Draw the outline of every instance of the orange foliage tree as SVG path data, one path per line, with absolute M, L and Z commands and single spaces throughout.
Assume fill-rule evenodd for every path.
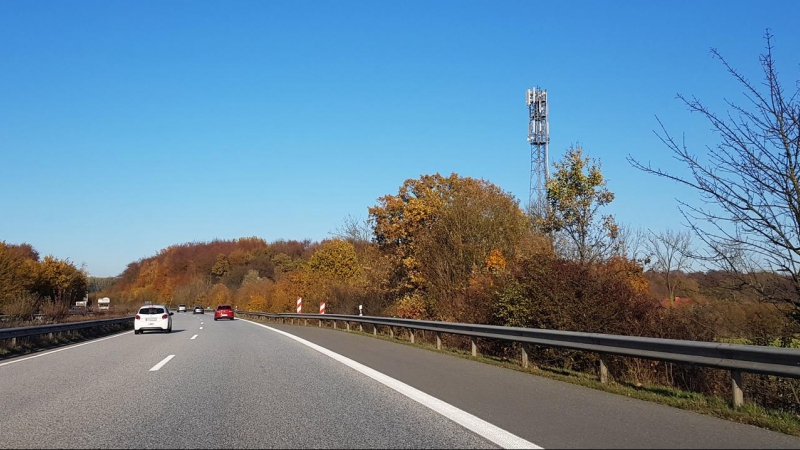
M 455 173 L 446 178 L 440 175 L 423 175 L 419 180 L 409 179 L 404 182 L 397 195 L 388 195 L 379 199 L 379 204 L 369 209 L 370 217 L 374 221 L 376 242 L 393 269 L 387 286 L 395 302 L 395 313 L 402 316 L 422 316 L 426 318 L 453 318 L 459 314 L 452 300 L 462 294 L 475 270 L 483 266 L 487 257 L 494 251 L 513 256 L 519 242 L 528 230 L 528 220 L 515 198 L 489 182 L 466 177 L 460 177 Z

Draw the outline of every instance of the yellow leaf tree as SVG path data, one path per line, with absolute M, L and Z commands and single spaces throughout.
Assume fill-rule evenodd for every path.
M 546 233 L 552 233 L 556 239 L 556 248 L 560 250 L 561 256 L 583 263 L 593 262 L 612 255 L 618 231 L 613 216 L 608 215 L 597 218 L 598 209 L 614 201 L 614 194 L 606 188 L 607 183 L 596 160 L 584 156 L 581 146 L 572 146 L 567 151 L 563 160 L 554 164 L 556 170 L 546 185 L 548 207 L 543 218 L 538 221 L 541 230 Z
M 487 181 L 458 176 L 454 173 L 446 178 L 438 174 L 422 176 L 419 180 L 406 180 L 396 195 L 388 195 L 379 199 L 380 204 L 369 209 L 370 216 L 375 225 L 375 238 L 384 255 L 390 260 L 393 270 L 389 286 L 398 304 L 414 304 L 415 315 L 420 315 L 420 300 L 424 305 L 424 315 L 431 317 L 454 317 L 450 303 L 454 293 L 465 290 L 472 273 L 483 268 L 492 250 L 511 256 L 517 245 L 528 230 L 527 218 L 514 197 Z

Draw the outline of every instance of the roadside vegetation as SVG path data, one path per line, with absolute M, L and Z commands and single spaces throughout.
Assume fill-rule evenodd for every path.
M 116 313 L 132 312 L 144 302 L 211 306 L 226 303 L 245 311 L 294 312 L 298 296 L 303 299 L 303 312 L 315 313 L 324 301 L 327 313 L 358 314 L 360 304 L 368 315 L 691 340 L 796 347 L 800 334 L 800 179 L 800 94 L 786 94 L 777 78 L 768 34 L 766 54 L 760 59 L 765 85 L 751 84 L 714 52 L 746 91 L 746 107 L 730 103 L 731 111 L 716 115 L 694 99 L 685 103 L 719 131 L 720 142 L 698 157 L 665 133 L 661 140 L 686 166 L 687 174 L 669 174 L 630 158 L 633 167 L 699 189 L 706 203 L 680 206 L 687 224 L 684 229 L 644 230 L 617 221 L 603 209 L 615 199 L 598 163 L 580 146 L 570 146 L 556 163 L 543 204 L 521 206 L 518 200 L 489 181 L 453 175 L 430 174 L 406 180 L 395 194 L 386 194 L 367 210 L 367 220 L 349 218 L 323 242 L 284 240 L 268 242 L 258 237 L 177 244 L 131 264 L 114 279 L 92 278 L 69 262 L 48 256 L 41 260 L 31 245 L 0 242 L 0 312 L 15 321 L 30 321 L 36 313 L 63 320 L 80 298 L 111 297 Z M 798 380 L 745 374 L 745 408 L 731 409 L 727 372 L 628 358 L 612 358 L 609 363 L 610 386 L 592 386 L 794 434 L 800 429 L 800 384 Z M 597 355 L 537 347 L 530 356 L 540 374 L 580 381 L 597 368 Z M 487 360 L 505 362 L 517 357 L 511 347 L 497 344 L 481 350 Z

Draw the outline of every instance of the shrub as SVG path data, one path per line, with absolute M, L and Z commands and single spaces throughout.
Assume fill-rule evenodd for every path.
M 12 296 L 10 301 L 4 305 L 2 310 L 4 314 L 8 315 L 17 320 L 26 321 L 32 320 L 34 315 L 38 312 L 41 301 L 40 296 L 26 292 L 22 292 Z

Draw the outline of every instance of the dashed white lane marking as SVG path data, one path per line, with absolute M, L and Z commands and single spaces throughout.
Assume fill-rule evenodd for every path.
M 128 334 L 127 332 L 115 335 L 86 342 L 70 346 L 39 354 L 2 363 L 0 363 L 0 367 L 32 359 L 75 348 L 103 341 L 109 339 L 115 338 L 120 336 Z
M 202 330 L 204 328 L 202 326 L 198 328 Z
M 196 339 L 198 335 L 197 334 L 193 336 L 189 339 L 192 340 Z
M 161 368 L 172 359 L 176 355 L 169 355 L 164 359 L 160 362 L 151 368 L 150 371 L 157 371 Z
M 274 328 L 247 320 L 246 321 L 286 336 L 332 358 L 377 381 L 457 423 L 467 429 L 496 444 L 503 448 L 512 449 L 541 449 L 541 447 L 496 426 L 402 382 L 346 357 L 304 339 Z

